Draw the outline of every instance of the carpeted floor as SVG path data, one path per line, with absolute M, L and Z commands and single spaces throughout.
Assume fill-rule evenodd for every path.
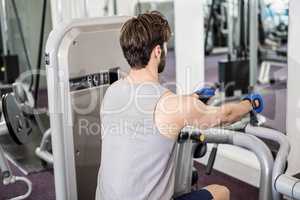
M 201 164 L 195 162 L 195 166 L 198 171 L 199 177 L 198 184 L 198 188 L 200 188 L 213 184 L 218 184 L 226 186 L 230 191 L 230 199 L 233 200 L 257 200 L 258 198 L 258 189 L 248 184 L 231 177 L 215 170 L 209 176 L 205 174 L 205 167 Z
M 30 175 L 26 177 L 29 178 L 32 182 L 32 195 L 27 199 L 30 200 L 55 200 L 54 178 L 52 171 L 53 170 L 48 170 L 50 171 L 46 171 L 39 173 L 30 174 Z M 19 195 L 23 195 L 27 190 L 26 186 L 22 183 L 18 183 L 7 186 L 2 185 L 2 181 L 0 184 L 0 200 L 10 199 L 11 198 Z M 14 175 L 18 175 L 23 176 L 23 174 L 13 166 L 11 164 L 11 168 L 14 174 Z

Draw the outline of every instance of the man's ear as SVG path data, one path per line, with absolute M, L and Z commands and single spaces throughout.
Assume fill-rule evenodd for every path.
M 162 53 L 162 49 L 161 49 L 160 45 L 156 45 L 158 46 L 155 46 L 154 50 L 153 48 L 154 54 L 154 55 L 156 58 L 160 58 Z

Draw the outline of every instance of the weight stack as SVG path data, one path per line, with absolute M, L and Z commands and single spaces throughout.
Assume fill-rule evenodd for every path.
M 8 55 L 6 56 L 1 56 L 0 59 L 0 82 L 1 82 L 5 84 L 11 84 L 15 82 L 15 81 L 18 77 L 20 72 L 19 71 L 19 63 L 18 56 L 16 55 Z
M 226 97 L 230 97 L 234 96 L 236 90 L 237 91 L 241 91 L 242 94 L 247 94 L 248 92 L 250 78 L 249 65 L 249 60 L 247 59 L 240 59 L 238 60 L 233 60 L 229 61 L 227 60 L 223 60 L 218 63 L 219 82 L 221 86 L 221 91 L 224 91 Z

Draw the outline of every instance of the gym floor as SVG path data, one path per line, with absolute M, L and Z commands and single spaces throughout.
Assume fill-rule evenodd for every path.
M 198 187 L 202 187 L 211 184 L 220 184 L 225 185 L 231 190 L 231 200 L 239 200 L 247 198 L 247 200 L 255 200 L 258 196 L 258 189 L 217 171 L 213 171 L 212 175 L 208 176 L 204 175 L 204 168 L 200 163 L 195 163 L 195 166 L 198 170 L 199 175 Z M 50 170 L 29 175 L 28 178 L 33 182 L 33 191 L 29 200 L 55 200 L 54 185 L 54 179 L 53 172 Z M 218 80 L 217 73 L 217 64 L 220 59 L 224 59 L 226 55 L 215 55 L 206 57 L 206 65 L 205 76 L 207 82 L 215 82 Z M 279 107 L 285 110 L 285 99 L 286 91 L 278 86 L 274 87 L 268 87 L 266 101 L 274 101 L 275 96 L 275 100 L 279 98 L 281 100 L 277 102 L 276 108 Z M 175 82 L 175 59 L 174 52 L 170 51 L 167 57 L 167 65 L 165 71 L 162 75 L 162 82 Z M 0 199 L 5 199 L 10 198 L 19 194 L 23 194 L 26 190 L 25 186 L 19 184 L 11 185 L 7 187 L 0 184 Z M 271 117 L 270 125 L 275 125 L 277 130 L 284 130 L 285 124 L 285 117 L 282 113 L 286 111 L 279 112 L 281 113 L 278 117 L 274 111 L 275 107 L 267 107 L 264 114 Z M 12 168 L 13 172 L 17 175 L 22 175 L 13 165 Z M 41 102 L 45 102 L 47 98 L 44 91 L 44 95 L 39 98 Z M 175 86 L 171 86 L 170 89 L 175 91 Z M 269 105 L 274 105 L 274 102 L 273 103 Z

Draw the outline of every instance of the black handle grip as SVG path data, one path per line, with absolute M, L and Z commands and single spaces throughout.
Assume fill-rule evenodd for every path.
M 257 113 L 255 111 L 251 111 L 250 114 L 250 124 L 254 126 L 257 126 L 258 122 L 259 122 L 257 117 Z
M 179 135 L 177 141 L 179 142 L 177 143 L 182 143 L 186 142 L 189 138 L 189 132 L 187 132 L 181 131 Z
M 213 147 L 210 155 L 208 161 L 206 168 L 206 175 L 210 175 L 212 172 L 212 171 L 215 161 L 217 153 L 217 151 L 218 147 Z
M 211 98 L 200 96 L 199 95 L 199 100 L 205 104 L 207 104 L 207 103 L 210 99 Z
M 194 155 L 193 157 L 196 158 L 200 158 L 204 157 L 207 152 L 207 144 L 205 143 L 201 143 L 199 144 L 198 144 L 195 150 Z

